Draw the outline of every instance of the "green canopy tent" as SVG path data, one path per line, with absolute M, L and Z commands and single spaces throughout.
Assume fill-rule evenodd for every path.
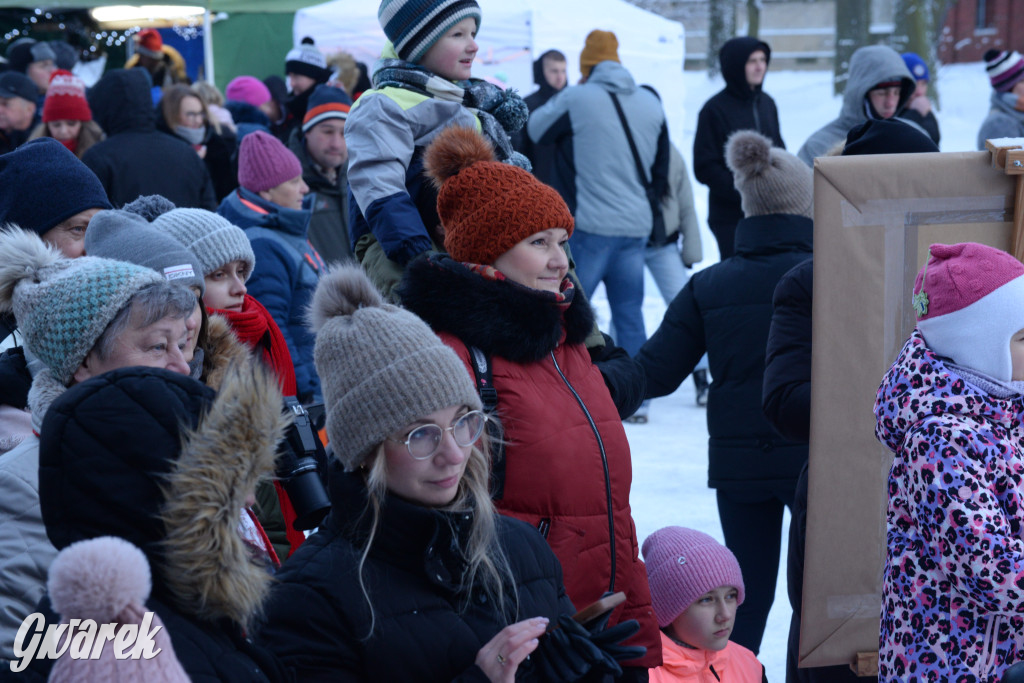
M 206 57 L 206 74 L 213 74 L 215 84 L 222 90 L 231 79 L 238 75 L 250 74 L 261 78 L 271 74 L 283 74 L 284 58 L 288 50 L 293 46 L 292 29 L 295 11 L 318 4 L 317 0 L 155 0 L 150 3 L 127 0 L 47 0 L 44 8 L 92 8 L 102 6 L 155 4 L 181 6 L 200 6 L 206 9 L 204 32 L 204 49 Z M 0 7 L 32 7 L 19 2 L 0 0 Z M 226 12 L 228 19 L 211 22 L 211 15 Z

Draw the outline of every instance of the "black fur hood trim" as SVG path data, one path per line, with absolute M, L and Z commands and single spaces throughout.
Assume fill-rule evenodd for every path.
M 398 291 L 403 306 L 423 319 L 437 332 L 445 332 L 455 335 L 468 346 L 474 346 L 489 354 L 519 363 L 535 362 L 546 356 L 561 343 L 574 344 L 583 343 L 595 324 L 595 316 L 589 303 L 579 287 L 575 288 L 572 301 L 564 311 L 551 294 L 532 290 L 511 281 L 489 280 L 445 254 L 435 254 L 416 259 L 409 266 Z

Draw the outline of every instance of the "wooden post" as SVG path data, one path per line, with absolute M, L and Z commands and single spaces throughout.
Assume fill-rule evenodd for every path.
M 878 651 L 870 652 L 857 652 L 853 662 L 851 662 L 851 668 L 856 676 L 863 677 L 878 676 Z
M 1013 217 L 1012 255 L 1024 263 L 1024 138 L 986 140 L 986 149 L 992 153 L 992 165 L 1004 171 L 1007 175 L 1016 176 L 1016 182 Z

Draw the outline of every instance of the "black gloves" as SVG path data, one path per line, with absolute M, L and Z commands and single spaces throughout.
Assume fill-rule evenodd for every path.
M 561 615 L 558 620 L 558 626 L 541 637 L 538 648 L 529 658 L 530 667 L 542 680 L 572 682 L 580 679 L 596 666 L 617 677 L 623 673 L 618 661 L 638 658 L 647 651 L 642 646 L 625 646 L 620 643 L 635 634 L 640 629 L 637 620 L 628 620 L 608 629 L 603 628 L 608 619 L 609 613 L 588 630 L 568 615 Z

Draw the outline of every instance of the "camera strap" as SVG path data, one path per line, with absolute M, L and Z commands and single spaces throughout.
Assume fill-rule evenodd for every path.
M 477 347 L 467 345 L 476 386 L 482 404 L 483 410 L 488 416 L 495 417 L 498 404 L 498 394 L 493 385 L 493 378 L 490 359 L 486 353 Z M 503 443 L 501 439 L 500 426 L 497 421 L 492 419 L 485 424 L 491 439 L 492 460 L 490 489 L 493 500 L 502 499 L 505 479 L 505 464 Z

